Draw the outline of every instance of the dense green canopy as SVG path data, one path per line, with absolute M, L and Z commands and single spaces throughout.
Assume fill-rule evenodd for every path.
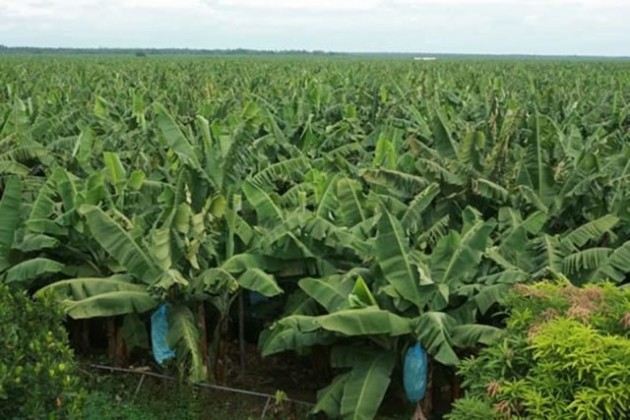
M 500 330 L 480 322 L 512 284 L 566 276 L 576 283 L 627 282 L 630 260 L 630 64 L 624 63 L 363 60 L 331 58 L 197 58 L 11 57 L 0 60 L 0 174 L 3 180 L 0 207 L 0 271 L 3 280 L 33 290 L 52 290 L 65 305 L 70 316 L 77 318 L 141 314 L 168 300 L 172 305 L 170 341 L 195 380 L 205 377 L 208 367 L 202 353 L 195 305 L 210 303 L 224 320 L 242 288 L 270 297 L 286 297 L 285 315 L 260 336 L 263 355 L 320 344 L 333 346 L 331 363 L 345 372 L 321 393 L 317 410 L 347 418 L 372 418 L 407 345 L 418 340 L 439 363 L 457 364 L 457 348 L 492 342 Z

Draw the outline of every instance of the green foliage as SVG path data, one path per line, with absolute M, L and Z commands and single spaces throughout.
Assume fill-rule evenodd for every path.
M 159 418 L 150 413 L 146 413 L 146 408 L 131 404 L 120 403 L 115 405 L 109 395 L 101 392 L 94 392 L 89 394 L 86 400 L 83 412 L 83 419 L 90 420 L 153 420 Z
M 520 286 L 505 300 L 510 314 L 506 337 L 500 342 L 481 351 L 477 357 L 461 362 L 460 369 L 467 392 L 466 397 L 456 402 L 449 419 L 480 418 L 520 418 L 615 419 L 625 417 L 630 402 L 630 291 L 607 284 L 580 289 L 565 283 L 557 284 L 544 282 L 532 287 Z
M 630 147 L 627 141 L 630 81 L 627 63 L 578 63 L 487 61 L 336 60 L 218 58 L 206 61 L 190 58 L 143 60 L 118 58 L 52 59 L 13 56 L 0 62 L 0 182 L 0 280 L 31 290 L 53 291 L 70 316 L 77 318 L 138 315 L 166 302 L 177 308 L 169 333 L 182 368 L 197 380 L 209 369 L 202 339 L 212 335 L 216 352 L 225 336 L 233 303 L 244 289 L 273 298 L 273 305 L 287 304 L 284 312 L 260 338 L 262 353 L 306 352 L 314 345 L 332 346 L 339 375 L 321 394 L 319 410 L 332 415 L 372 417 L 390 382 L 399 380 L 401 355 L 408 345 L 419 340 L 437 363 L 456 365 L 459 349 L 491 343 L 500 336 L 492 317 L 511 285 L 567 276 L 576 284 L 627 283 L 630 270 Z M 368 352 L 360 361 L 373 375 L 362 375 L 353 364 L 339 362 L 358 348 Z M 202 331 L 204 313 L 217 321 Z M 126 328 L 129 348 L 139 341 Z
M 10 288 L 5 285 L 0 285 L 0 415 L 3 419 L 26 418 L 71 418 L 80 412 L 83 394 L 77 375 L 73 354 L 68 345 L 67 335 L 62 323 L 64 314 L 50 296 L 34 301 L 23 292 Z
M 209 417 L 220 419 L 258 419 L 266 406 L 266 398 L 193 387 L 192 385 L 160 380 L 145 380 L 139 388 L 139 375 L 86 373 L 84 380 L 90 391 L 85 400 L 81 414 L 75 418 L 90 420 L 161 420 L 180 419 L 201 420 Z M 266 418 L 288 419 L 307 418 L 306 408 L 286 401 L 286 395 L 281 391 L 276 391 L 274 400 L 267 406 Z

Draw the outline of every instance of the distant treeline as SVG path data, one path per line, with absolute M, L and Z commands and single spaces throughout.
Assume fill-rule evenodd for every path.
M 140 57 L 149 56 L 168 56 L 177 55 L 200 56 L 328 56 L 402 58 L 431 57 L 442 59 L 482 59 L 505 60 L 573 60 L 579 61 L 588 60 L 629 60 L 630 57 L 620 57 L 561 55 L 485 54 L 422 53 L 390 52 L 338 52 L 318 50 L 261 50 L 240 48 L 232 49 L 202 49 L 180 48 L 61 48 L 39 47 L 10 47 L 0 44 L 0 55 L 16 54 L 23 54 L 34 55 L 38 54 L 69 55 L 103 55 L 136 56 Z
M 199 49 L 177 48 L 59 48 L 37 47 L 8 47 L 0 44 L 0 54 L 48 54 L 71 55 L 134 55 L 138 56 L 159 55 L 318 55 L 322 56 L 339 55 L 349 55 L 346 53 L 341 53 L 321 51 L 293 50 L 283 50 L 279 51 L 269 50 L 259 50 L 238 48 L 236 49 Z

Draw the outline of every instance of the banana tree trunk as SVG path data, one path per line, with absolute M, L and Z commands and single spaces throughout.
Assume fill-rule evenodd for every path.
M 106 319 L 106 323 L 108 344 L 108 354 L 115 366 L 120 367 L 124 366 L 126 363 L 127 353 L 122 331 L 116 324 L 116 318 L 111 317 Z
M 83 320 L 79 320 L 79 339 L 80 345 L 82 349 L 85 353 L 89 352 L 91 346 L 90 337 L 90 320 L 87 319 Z
M 456 400 L 462 397 L 461 382 L 461 378 L 457 375 L 453 375 L 453 381 L 452 400 Z
M 315 345 L 312 349 L 311 356 L 311 362 L 312 362 L 314 371 L 319 375 L 327 380 L 332 380 L 332 373 L 330 367 L 330 346 Z
M 418 403 L 416 407 L 416 409 L 413 415 L 412 416 L 412 420 L 427 420 L 427 418 L 424 414 L 422 407 L 422 404 Z
M 422 402 L 420 410 L 423 414 L 430 418 L 433 408 L 434 382 L 433 378 L 434 374 L 434 362 L 430 358 L 429 363 L 429 372 L 427 384 L 427 391 L 425 397 Z
M 241 375 L 245 375 L 246 365 L 245 333 L 244 322 L 245 324 L 245 316 L 244 301 L 243 292 L 240 292 L 238 299 L 238 324 L 239 346 L 239 353 L 240 361 Z
M 210 372 L 208 368 L 209 364 L 209 349 L 206 318 L 205 304 L 203 301 L 198 303 L 198 326 L 201 333 L 200 341 L 200 348 L 201 348 L 204 367 L 206 370 L 208 378 L 210 376 Z
M 228 332 L 227 323 L 227 316 L 222 316 L 219 321 L 215 330 L 214 339 L 215 346 L 214 359 L 214 378 L 217 384 L 224 385 L 226 384 L 226 366 L 227 344 L 226 336 Z
M 81 319 L 77 320 L 69 319 L 67 325 L 70 336 L 71 343 L 76 350 L 81 354 L 88 354 L 90 349 L 89 328 L 89 320 Z

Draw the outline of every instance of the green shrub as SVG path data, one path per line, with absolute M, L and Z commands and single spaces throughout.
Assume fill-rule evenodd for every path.
M 542 283 L 533 287 L 519 286 L 506 302 L 510 316 L 505 337 L 502 341 L 481 351 L 478 357 L 461 362 L 460 369 L 467 392 L 466 397 L 456 401 L 453 412 L 447 417 L 452 420 L 502 418 L 581 419 L 615 419 L 626 418 L 630 405 L 630 290 L 618 288 L 611 285 L 589 286 L 582 289 L 566 284 Z
M 53 300 L 46 297 L 34 301 L 23 292 L 13 290 L 6 286 L 0 284 L 0 419 L 29 418 L 64 418 L 71 417 L 79 412 L 82 396 L 72 352 L 68 345 L 67 334 L 62 324 L 63 314 Z

